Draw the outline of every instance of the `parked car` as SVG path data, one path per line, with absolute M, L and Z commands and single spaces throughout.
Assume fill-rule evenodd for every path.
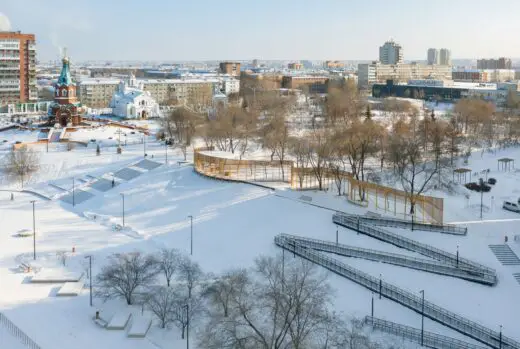
M 467 189 L 474 191 L 480 191 L 480 185 L 479 187 L 478 183 L 474 182 L 469 182 L 471 183 L 466 183 L 465 186 Z
M 507 210 L 515 212 L 519 212 L 520 214 L 520 207 L 517 203 L 506 201 L 505 201 L 503 205 L 503 208 Z
M 495 185 L 497 181 L 495 178 L 489 178 L 487 182 L 492 185 Z

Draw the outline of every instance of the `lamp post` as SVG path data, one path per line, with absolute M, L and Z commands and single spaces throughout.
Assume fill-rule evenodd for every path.
M 36 260 L 36 244 L 35 235 L 36 237 L 35 228 L 35 200 L 31 200 L 33 201 L 29 201 L 32 203 L 33 213 L 33 259 Z
M 143 131 L 143 154 L 146 159 L 146 135 Z
M 93 304 L 92 297 L 92 256 L 90 255 L 83 257 L 89 259 L 89 279 L 90 297 L 90 304 L 91 308 Z
M 337 246 L 339 241 L 338 236 L 338 227 L 336 230 L 336 244 Z
M 190 215 L 187 217 L 190 218 L 190 255 L 193 255 L 193 217 L 194 216 Z
M 125 204 L 124 197 L 125 199 L 124 193 L 119 194 L 121 195 L 122 199 L 122 224 L 124 228 L 125 226 Z
M 458 269 L 459 266 L 459 245 L 457 245 L 456 258 L 456 265 Z
M 72 198 L 73 208 L 75 205 L 75 179 L 76 178 L 72 177 Z
M 481 196 L 480 214 L 480 217 L 482 220 L 483 216 L 483 194 L 484 182 L 482 178 L 480 178 L 479 181 Z
M 186 313 L 186 327 L 187 349 L 189 349 L 189 304 L 187 304 L 185 305 Z
M 167 151 L 168 147 L 168 142 L 165 138 L 165 163 L 167 166 L 168 162 L 168 155 Z
M 502 349 L 502 325 L 500 325 L 499 341 L 499 349 Z
M 421 322 L 421 346 L 425 345 L 424 344 L 424 290 L 421 290 L 420 293 L 422 293 L 422 308 L 421 313 L 422 317 Z

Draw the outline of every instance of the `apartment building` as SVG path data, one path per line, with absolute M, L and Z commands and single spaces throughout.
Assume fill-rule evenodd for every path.
M 358 87 L 364 89 L 370 88 L 374 83 L 382 83 L 388 80 L 392 80 L 396 82 L 405 82 L 409 80 L 431 78 L 429 79 L 451 80 L 452 76 L 452 67 L 447 65 L 426 65 L 413 62 L 410 64 L 397 64 L 393 65 L 383 64 L 379 62 L 373 62 L 369 64 L 358 64 Z
M 452 76 L 453 80 L 457 81 L 466 82 L 503 82 L 515 80 L 515 71 L 511 69 L 484 69 L 480 70 L 453 71 Z
M 21 103 L 35 101 L 37 100 L 36 71 L 36 57 L 35 34 L 23 34 L 20 32 L 0 32 L 0 105 L 5 105 L 11 103 Z
M 505 69 L 509 70 L 512 69 L 512 62 L 510 58 L 502 57 L 501 57 L 497 59 L 483 59 L 477 60 L 477 69 Z
M 220 73 L 235 76 L 240 76 L 240 70 L 241 64 L 238 62 L 220 62 L 219 67 Z
M 293 89 L 307 89 L 311 93 L 326 93 L 329 79 L 329 77 L 325 76 L 318 76 L 305 75 L 301 76 L 283 76 L 281 86 L 282 88 Z
M 451 52 L 450 50 L 445 48 L 441 48 L 439 52 L 439 64 L 442 65 L 446 65 L 450 66 L 452 65 L 451 56 Z
M 438 49 L 433 48 L 429 48 L 427 52 L 427 64 L 430 65 L 438 65 L 440 60 L 440 53 Z
M 343 69 L 345 64 L 337 60 L 333 61 L 328 60 L 324 62 L 323 67 L 326 69 Z
M 116 92 L 121 81 L 117 79 L 85 79 L 77 83 L 80 102 L 84 105 L 90 108 L 107 108 L 109 105 L 113 95 Z
M 391 65 L 398 64 L 403 62 L 403 49 L 401 45 L 392 40 L 389 40 L 382 45 L 379 49 L 379 61 L 383 64 Z
M 302 70 L 303 68 L 303 64 L 295 62 L 291 63 L 288 64 L 288 69 L 293 70 Z

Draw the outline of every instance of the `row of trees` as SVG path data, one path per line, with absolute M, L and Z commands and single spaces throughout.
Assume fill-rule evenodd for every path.
M 326 274 L 319 272 L 316 266 L 304 260 L 275 257 L 258 257 L 251 269 L 232 269 L 217 276 L 203 273 L 198 264 L 174 250 L 163 249 L 158 256 L 137 253 L 117 254 L 112 256 L 96 278 L 96 295 L 105 298 L 124 298 L 129 305 L 139 301 L 156 316 L 162 329 L 174 324 L 182 331 L 182 338 L 188 325 L 195 327 L 200 347 L 209 349 L 234 348 L 246 349 L 319 348 L 345 348 L 368 349 L 377 347 L 363 332 L 359 322 L 347 323 L 344 315 L 331 311 L 334 292 L 327 281 Z M 164 282 L 162 286 L 158 285 L 158 274 L 163 276 Z
M 445 167 L 454 165 L 454 158 L 462 152 L 466 153 L 475 145 L 492 148 L 503 142 L 516 142 L 520 137 L 520 119 L 507 111 L 497 112 L 492 104 L 480 99 L 462 99 L 457 103 L 449 120 L 437 118 L 434 111 L 426 111 L 407 101 L 388 99 L 382 102 L 380 115 L 387 118 L 375 120 L 370 106 L 352 83 L 346 83 L 342 86 L 330 88 L 326 97 L 312 97 L 312 107 L 302 108 L 293 96 L 283 96 L 276 92 L 250 88 L 242 92 L 241 103 L 217 107 L 213 114 L 201 116 L 182 108 L 176 110 L 165 121 L 165 130 L 168 137 L 176 138 L 184 151 L 195 137 L 201 137 L 207 146 L 212 146 L 219 150 L 239 154 L 241 159 L 249 148 L 260 145 L 269 155 L 270 160 L 279 162 L 283 178 L 287 178 L 283 165 L 286 160 L 294 161 L 296 167 L 310 168 L 319 189 L 324 189 L 325 178 L 334 178 L 339 196 L 341 193 L 346 170 L 357 180 L 366 181 L 369 174 L 379 170 L 392 169 L 409 197 L 411 214 L 413 213 L 416 197 L 433 186 L 443 186 L 442 173 Z M 291 122 L 296 114 L 318 109 L 312 117 L 311 127 L 304 129 L 298 128 Z M 360 185 L 358 195 L 360 201 L 365 199 L 364 189 Z M 303 185 L 305 175 L 300 171 L 299 183 Z

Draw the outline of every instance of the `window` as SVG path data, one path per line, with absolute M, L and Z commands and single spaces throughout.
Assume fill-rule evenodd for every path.
M 65 97 L 67 96 L 67 90 L 65 89 L 63 90 L 62 91 L 62 96 Z

